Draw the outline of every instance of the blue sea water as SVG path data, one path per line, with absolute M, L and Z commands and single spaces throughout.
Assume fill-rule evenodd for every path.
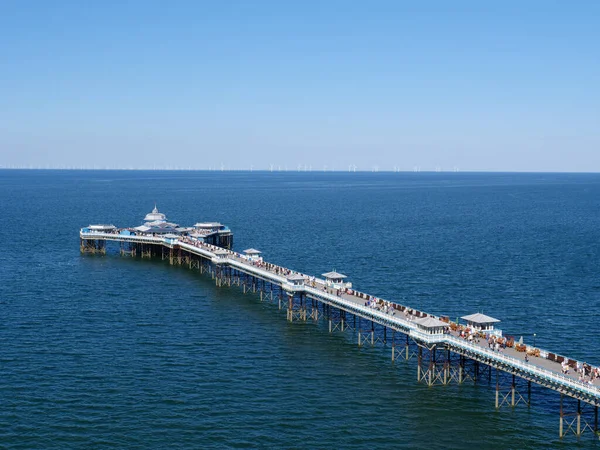
M 315 275 L 334 269 L 347 274 L 357 289 L 432 313 L 455 317 L 479 311 L 501 319 L 503 332 L 532 342 L 534 332 L 538 346 L 600 365 L 600 174 L 145 172 L 109 171 L 0 171 L 0 205 L 3 216 L 0 238 L 0 448 L 357 448 L 600 448 L 590 434 L 558 440 L 558 393 L 534 388 L 532 407 L 494 409 L 494 388 L 486 383 L 430 387 L 417 384 L 415 362 L 391 362 L 388 349 L 357 347 L 352 334 L 330 334 L 323 325 L 287 322 L 277 307 L 234 288 L 216 288 L 208 277 L 158 261 L 134 259 L 112 253 L 105 256 L 79 255 L 78 228 L 95 222 L 135 227 L 156 204 L 171 220 L 181 224 L 215 220 L 229 225 L 235 233 L 235 249 L 258 247 L 269 261 Z

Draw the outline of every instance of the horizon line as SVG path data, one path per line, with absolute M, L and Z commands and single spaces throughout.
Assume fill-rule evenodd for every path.
M 512 173 L 529 174 L 533 173 L 538 174 L 600 174 L 600 171 L 584 171 L 530 170 L 499 170 L 483 169 L 467 170 L 463 169 L 457 170 L 447 170 L 429 169 L 409 170 L 391 169 L 363 170 L 357 169 L 351 171 L 347 170 L 329 169 L 325 170 L 321 169 L 302 170 L 292 169 L 234 169 L 178 168 L 111 168 L 107 167 L 103 168 L 75 167 L 6 167 L 0 166 L 0 170 L 7 171 L 82 171 L 91 172 L 95 171 L 100 172 L 116 171 L 125 172 L 188 172 L 219 172 L 274 173 L 361 173 L 401 173 L 405 174 L 414 173 L 469 173 L 473 174 L 478 173 L 488 173 L 507 174 Z

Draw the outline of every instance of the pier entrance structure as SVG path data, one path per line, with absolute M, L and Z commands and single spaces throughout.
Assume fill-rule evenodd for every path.
M 144 224 L 131 228 L 118 228 L 113 225 L 90 225 L 80 230 L 81 253 L 99 253 L 104 254 L 106 251 L 105 246 L 107 241 L 115 240 L 121 243 L 121 254 L 126 253 L 133 256 L 140 255 L 153 256 L 148 253 L 151 249 L 147 246 L 157 245 L 157 239 L 169 242 L 185 237 L 196 242 L 217 246 L 227 250 L 233 247 L 233 234 L 227 226 L 217 222 L 200 222 L 191 227 L 182 227 L 175 223 L 168 221 L 165 214 L 160 213 L 156 205 L 154 209 L 144 217 Z M 164 254 L 164 249 L 155 254 Z M 104 235 L 104 237 L 97 239 L 100 235 Z M 170 248 L 172 254 L 175 248 Z M 117 234 L 119 238 L 112 238 Z
M 323 279 L 310 276 L 264 261 L 253 248 L 243 254 L 231 250 L 233 235 L 225 225 L 210 222 L 197 224 L 191 228 L 170 227 L 170 233 L 158 233 L 140 228 L 117 228 L 112 225 L 91 225 L 80 230 L 81 253 L 105 253 L 108 242 L 118 242 L 123 254 L 145 257 L 159 257 L 171 264 L 183 265 L 210 275 L 218 286 L 238 286 L 246 293 L 259 293 L 261 301 L 272 301 L 285 310 L 289 321 L 328 321 L 329 332 L 344 331 L 355 333 L 359 346 L 378 344 L 391 347 L 392 361 L 417 359 L 417 380 L 430 386 L 486 380 L 491 384 L 492 372 L 496 371 L 496 409 L 506 405 L 514 407 L 521 403 L 531 405 L 531 383 L 560 393 L 559 430 L 560 438 L 569 434 L 580 435 L 588 431 L 598 435 L 598 408 L 600 404 L 600 368 L 508 339 L 494 326 L 500 321 L 480 313 L 462 317 L 467 323 L 451 322 L 447 316 L 438 317 L 395 302 L 387 301 L 353 289 L 346 276 L 333 271 L 323 274 Z M 166 217 L 152 217 L 150 223 L 165 220 L 154 225 L 166 224 Z M 572 414 L 567 404 L 569 398 L 578 405 Z M 501 392 L 501 385 L 509 385 L 507 394 Z M 527 384 L 527 388 L 519 388 L 518 379 Z M 151 214 L 160 214 L 156 208 Z

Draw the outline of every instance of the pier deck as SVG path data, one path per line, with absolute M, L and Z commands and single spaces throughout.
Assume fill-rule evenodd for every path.
M 515 376 L 538 384 L 594 406 L 596 414 L 596 424 L 593 430 L 598 431 L 598 407 L 600 403 L 600 378 L 579 380 L 581 375 L 573 368 L 565 375 L 560 363 L 546 358 L 532 356 L 525 362 L 525 354 L 510 347 L 497 351 L 491 349 L 485 339 L 470 341 L 461 337 L 458 331 L 428 332 L 418 325 L 418 317 L 440 318 L 414 310 L 407 306 L 348 289 L 337 289 L 327 285 L 325 280 L 298 273 L 294 271 L 226 249 L 202 242 L 190 236 L 121 235 L 117 229 L 113 232 L 81 231 L 80 235 L 81 240 L 98 241 L 113 241 L 156 245 L 171 251 L 183 251 L 201 258 L 214 266 L 222 278 L 223 267 L 279 287 L 288 297 L 291 318 L 294 297 L 307 298 L 349 313 L 372 324 L 370 328 L 374 334 L 374 324 L 406 335 L 407 345 L 410 337 L 419 347 L 419 382 L 424 369 L 429 373 L 430 386 L 437 369 L 436 355 L 438 351 L 451 352 L 466 358 L 513 375 L 513 407 L 514 403 Z M 421 370 L 421 349 L 430 350 L 429 367 Z M 294 284 L 287 278 L 292 275 L 304 275 L 307 279 L 304 283 Z M 561 405 L 561 438 L 563 434 L 562 423 L 562 409 Z M 388 304 L 387 313 L 384 307 L 377 306 Z M 496 393 L 496 407 L 500 404 Z M 448 369 L 449 356 L 444 370 Z M 373 300 L 370 307 L 367 299 Z

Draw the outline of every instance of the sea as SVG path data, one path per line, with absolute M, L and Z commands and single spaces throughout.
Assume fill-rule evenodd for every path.
M 415 360 L 391 362 L 389 347 L 357 346 L 353 333 L 330 333 L 324 324 L 288 322 L 277 306 L 234 287 L 216 287 L 209 276 L 162 261 L 120 256 L 116 244 L 104 256 L 79 254 L 79 228 L 103 222 L 121 227 L 138 226 L 155 205 L 171 221 L 188 226 L 200 221 L 219 221 L 233 229 L 235 249 L 258 248 L 266 260 L 314 276 L 333 270 L 346 274 L 356 289 L 434 314 L 454 318 L 478 312 L 498 318 L 504 334 L 590 364 L 600 365 L 600 174 L 510 173 L 400 173 L 0 170 L 0 178 L 0 376 L 0 449 L 194 449 L 198 448 L 355 449 L 495 449 L 600 448 L 600 441 L 589 432 L 558 439 L 559 393 L 534 386 L 531 404 L 495 409 L 495 381 L 431 387 L 418 383 Z M 577 402 L 564 402 L 572 411 Z

